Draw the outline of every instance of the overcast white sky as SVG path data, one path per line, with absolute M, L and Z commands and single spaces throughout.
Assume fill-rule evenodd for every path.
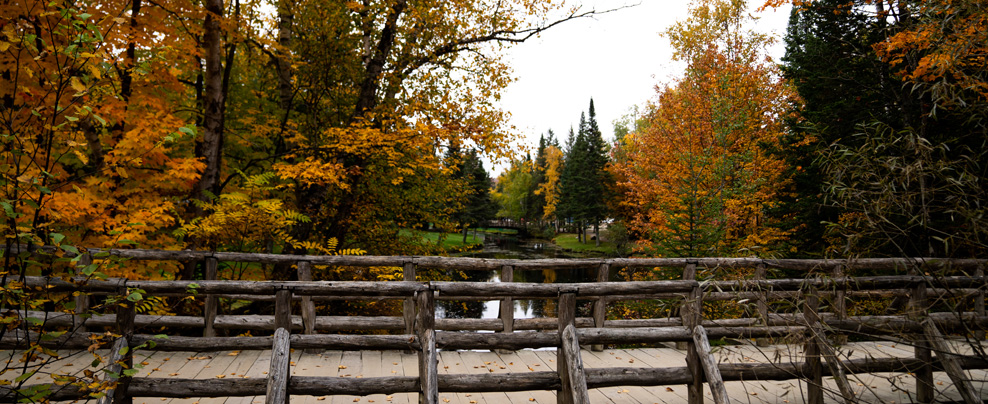
M 574 4 L 582 3 L 582 9 L 607 10 L 640 1 L 640 5 L 587 19 L 571 21 L 551 29 L 540 36 L 510 49 L 509 54 L 517 81 L 508 87 L 502 99 L 501 106 L 512 114 L 511 122 L 524 137 L 522 141 L 534 149 L 538 144 L 539 136 L 551 129 L 564 140 L 570 127 L 578 125 L 580 113 L 588 109 L 590 98 L 593 97 L 600 127 L 606 140 L 614 139 L 612 121 L 623 115 L 634 105 L 643 105 L 654 96 L 656 85 L 670 82 L 682 73 L 683 65 L 671 60 L 672 51 L 668 40 L 658 34 L 672 24 L 687 17 L 689 1 L 675 0 L 570 0 Z M 758 31 L 776 34 L 781 40 L 771 54 L 777 60 L 785 53 L 781 41 L 789 16 L 789 7 L 756 14 L 760 19 L 755 26 Z M 751 10 L 763 4 L 761 0 L 749 0 Z M 498 174 L 504 166 L 496 166 L 493 171 Z

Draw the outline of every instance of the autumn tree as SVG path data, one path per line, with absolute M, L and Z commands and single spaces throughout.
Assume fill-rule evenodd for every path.
M 547 17 L 561 10 L 560 6 L 547 1 L 502 3 L 383 0 L 331 3 L 307 1 L 279 2 L 279 39 L 262 41 L 258 53 L 274 62 L 277 72 L 259 71 L 271 97 L 280 99 L 282 123 L 266 133 L 267 154 L 244 160 L 259 169 L 269 165 L 285 182 L 288 197 L 313 223 L 297 227 L 294 234 L 297 239 L 325 240 L 338 239 L 343 246 L 385 238 L 397 231 L 387 223 L 402 226 L 414 221 L 437 219 L 430 207 L 448 205 L 459 193 L 437 192 L 419 180 L 441 174 L 441 149 L 453 145 L 469 147 L 492 159 L 507 157 L 510 140 L 505 124 L 505 115 L 491 102 L 510 80 L 498 46 L 521 42 L 558 22 Z M 397 192 L 418 193 L 401 197 L 419 203 L 400 205 L 385 202 Z M 573 12 L 560 16 L 564 20 L 589 14 Z M 384 253 L 392 250 L 368 246 L 373 252 Z M 290 57 L 291 63 L 279 62 Z
M 111 246 L 121 242 L 153 247 L 178 247 L 181 243 L 166 230 L 177 225 L 181 198 L 189 194 L 203 167 L 192 153 L 192 143 L 197 131 L 189 116 L 190 94 L 180 80 L 181 73 L 194 62 L 180 45 L 190 38 L 164 6 L 142 7 L 141 2 L 77 4 L 27 2 L 3 4 L 1 59 L 3 111 L 0 115 L 6 145 L 3 150 L 8 242 L 57 243 L 63 237 L 83 246 Z M 170 11 L 195 14 L 196 10 L 175 5 Z M 130 10 L 123 18 L 119 10 Z M 58 233 L 55 240 L 46 235 Z
M 558 232 L 558 216 L 557 211 L 560 201 L 560 184 L 564 161 L 564 155 L 558 144 L 558 140 L 555 138 L 554 133 L 550 130 L 544 147 L 541 153 L 541 162 L 542 181 L 537 184 L 537 188 L 533 193 L 539 197 L 539 200 L 544 202 L 542 209 L 542 220 L 553 224 L 553 230 Z
M 541 230 L 544 230 L 544 215 L 546 202 L 544 193 L 538 192 L 539 187 L 545 182 L 546 159 L 545 152 L 547 145 L 546 136 L 540 135 L 538 148 L 536 151 L 536 156 L 532 165 L 532 177 L 529 204 L 530 204 L 529 211 Z M 553 135 L 551 129 L 549 132 L 550 140 Z
M 510 167 L 499 175 L 493 195 L 493 199 L 498 203 L 499 209 L 497 213 L 498 217 L 510 219 L 524 225 L 531 219 L 528 201 L 531 197 L 532 179 L 531 161 L 522 159 L 512 160 Z
M 623 149 L 627 160 L 616 165 L 626 179 L 627 201 L 635 212 L 630 226 L 643 235 L 641 249 L 667 256 L 683 256 L 772 254 L 775 243 L 787 235 L 766 225 L 766 212 L 775 202 L 779 185 L 784 183 L 784 163 L 770 155 L 764 145 L 776 143 L 783 132 L 782 118 L 786 112 L 785 100 L 793 97 L 763 56 L 768 37 L 742 29 L 747 17 L 743 1 L 703 1 L 692 4 L 689 19 L 673 26 L 666 33 L 673 45 L 676 57 L 688 63 L 684 77 L 660 92 L 658 105 L 649 112 L 647 130 L 626 136 Z

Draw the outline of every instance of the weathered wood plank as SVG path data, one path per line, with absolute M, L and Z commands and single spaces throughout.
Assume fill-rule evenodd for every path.
M 357 379 L 365 377 L 362 374 L 363 370 L 362 351 L 345 351 L 341 354 L 338 366 L 338 371 L 336 375 L 338 378 L 349 379 Z M 356 392 L 343 392 L 341 393 L 335 393 L 328 404 L 348 404 L 354 402 Z
M 261 361 L 262 353 L 265 358 L 271 357 L 266 351 L 234 351 L 226 353 L 225 355 L 236 359 L 230 363 L 224 371 L 225 378 L 236 379 L 246 379 L 257 362 Z M 201 404 L 240 404 L 245 399 L 242 397 L 217 397 L 215 398 L 203 398 L 199 400 Z M 264 361 L 268 365 L 270 362 Z M 249 400 L 246 404 L 251 404 Z M 237 354 L 234 356 L 230 355 Z
M 275 332 L 275 336 L 271 354 L 271 364 L 267 379 L 266 392 L 266 404 L 282 404 L 287 403 L 287 398 L 290 375 L 290 334 L 285 328 L 278 328 Z
M 973 388 L 968 377 L 965 373 L 956 359 L 956 357 L 942 335 L 933 322 L 928 319 L 923 322 L 925 330 L 925 335 L 927 339 L 937 353 L 937 358 L 943 366 L 946 372 L 963 398 L 966 404 L 979 404 L 983 403 L 979 395 Z
M 635 386 L 621 385 L 619 386 L 609 386 L 596 388 L 596 390 L 604 394 L 613 401 L 621 403 L 644 403 L 651 404 L 661 401 L 645 387 Z M 585 374 L 593 370 L 606 370 L 610 368 L 621 368 L 630 363 L 635 363 L 632 358 L 622 356 L 620 360 L 616 355 L 611 355 L 603 351 L 583 350 L 581 355 L 585 368 Z
M 523 356 L 520 351 L 512 351 L 509 353 L 500 353 L 497 357 L 506 369 L 507 372 L 519 374 L 526 374 L 532 372 L 526 362 L 526 358 L 531 359 L 532 357 Z M 511 398 L 521 397 L 521 402 L 526 403 L 534 402 L 543 403 L 551 403 L 556 401 L 555 395 L 551 391 L 545 390 L 534 390 L 521 393 L 514 393 L 517 394 Z M 495 404 L 493 401 L 488 404 Z
M 382 351 L 382 367 L 384 376 L 406 376 L 403 363 L 402 353 L 390 350 L 388 351 Z M 414 401 L 414 397 L 408 393 L 394 393 L 386 396 L 385 401 L 391 404 L 408 404 Z
M 465 360 L 470 357 L 479 368 L 475 370 L 472 365 L 468 368 L 476 373 L 493 376 L 502 376 L 508 373 L 507 369 L 500 364 L 500 358 L 497 352 L 488 350 L 471 353 L 470 355 L 460 355 Z M 513 402 L 513 398 L 518 398 L 519 392 L 503 391 L 505 392 L 485 392 L 481 394 L 482 398 L 490 404 L 497 403 Z
M 261 397 L 257 397 L 254 395 L 248 395 L 240 397 L 234 397 L 228 398 L 225 404 L 255 404 L 254 400 L 261 404 L 264 400 L 263 394 L 266 394 L 266 377 L 270 370 L 270 365 L 271 357 L 269 349 L 268 351 L 257 351 L 257 359 L 247 367 L 243 374 L 242 379 L 251 379 L 263 381 Z M 273 344 L 273 335 L 272 337 L 272 346 Z
M 460 357 L 459 352 L 455 351 L 445 351 L 438 355 L 439 363 L 438 369 L 440 377 L 445 377 L 452 374 L 463 374 L 470 373 L 469 367 L 465 366 Z M 465 402 L 470 401 L 465 394 L 470 394 L 470 397 L 478 396 L 472 399 L 478 402 L 486 402 L 482 394 L 476 393 L 464 393 L 440 392 L 439 397 L 441 402 L 446 403 L 450 400 L 456 402 Z

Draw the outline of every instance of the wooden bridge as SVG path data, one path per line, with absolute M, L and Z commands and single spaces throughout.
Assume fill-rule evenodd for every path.
M 680 259 L 545 260 L 526 261 L 428 257 L 297 256 L 138 250 L 91 251 L 79 264 L 108 255 L 139 260 L 203 261 L 207 278 L 215 278 L 218 262 L 294 263 L 301 282 L 87 280 L 19 277 L 28 293 L 75 297 L 75 313 L 12 308 L 3 317 L 27 320 L 2 332 L 1 349 L 31 349 L 23 363 L 13 354 L 1 378 L 11 382 L 0 387 L 0 402 L 16 402 L 41 391 L 52 401 L 84 399 L 103 388 L 101 402 L 162 402 L 189 397 L 218 397 L 188 401 L 281 403 L 294 400 L 342 402 L 566 402 L 754 402 L 809 403 L 983 401 L 987 362 L 981 343 L 988 321 L 985 311 L 985 260 L 882 259 L 840 260 Z M 414 273 L 423 268 L 501 271 L 501 279 L 510 280 L 514 270 L 565 270 L 595 268 L 598 282 L 565 284 L 418 282 Z M 85 315 L 89 308 L 124 301 L 137 290 L 152 296 L 197 296 L 206 300 L 203 317 L 137 315 L 133 304 L 116 304 L 116 313 Z M 312 265 L 403 268 L 405 282 L 330 282 L 310 280 Z M 314 301 L 403 299 L 403 317 L 336 316 L 316 312 Z M 501 300 L 498 319 L 436 319 L 435 300 Z M 605 319 L 609 303 L 649 299 L 679 307 L 675 316 L 641 319 Z M 643 282 L 607 282 L 614 268 L 682 268 L 682 280 Z M 274 301 L 274 314 L 232 316 L 216 312 L 220 298 Z M 557 304 L 557 318 L 513 319 L 513 299 L 547 299 Z M 718 302 L 752 306 L 751 315 L 728 319 L 705 317 L 704 305 Z M 716 268 L 753 268 L 751 278 L 739 280 L 697 279 L 697 273 Z M 94 355 L 76 353 L 87 349 L 109 356 L 107 374 L 84 371 Z M 161 329 L 200 328 L 202 336 L 154 336 L 144 332 Z M 602 349 L 607 345 L 658 344 L 675 343 L 679 348 Z M 886 314 L 857 315 L 863 306 L 884 302 Z M 577 317 L 578 300 L 592 303 L 589 317 Z M 741 344 L 712 349 L 709 340 L 726 338 Z M 845 277 L 858 270 L 902 275 Z M 272 335 L 217 337 L 217 329 L 233 335 L 243 332 Z M 101 346 L 105 329 L 111 329 L 115 338 Z M 803 276 L 777 278 L 781 272 Z

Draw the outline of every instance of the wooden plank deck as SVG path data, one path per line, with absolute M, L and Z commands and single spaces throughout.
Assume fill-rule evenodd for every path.
M 139 375 L 168 378 L 262 378 L 267 376 L 271 351 L 228 351 L 207 353 L 185 352 L 139 353 L 134 361 L 143 365 Z M 291 355 L 292 375 L 325 375 L 337 377 L 413 376 L 418 373 L 416 354 L 393 351 L 331 351 L 304 354 L 296 349 Z M 523 350 L 512 353 L 497 353 L 485 351 L 440 351 L 440 374 L 527 372 L 556 370 L 556 352 L 551 350 Z M 607 350 L 600 352 L 582 351 L 584 363 L 587 368 L 618 367 L 668 367 L 685 366 L 685 352 L 670 348 Z M 861 402 L 913 403 L 914 379 L 910 374 L 852 374 L 850 382 Z M 726 382 L 731 403 L 803 404 L 806 387 L 804 381 Z M 686 403 L 686 385 L 651 387 L 611 387 L 591 390 L 590 396 L 593 403 Z M 751 345 L 713 347 L 718 362 L 753 362 L 774 363 L 801 361 L 802 351 L 798 345 L 775 345 L 761 349 Z M 505 403 L 555 403 L 555 393 L 550 391 L 499 393 L 440 393 L 440 403 L 486 404 Z M 856 342 L 838 349 L 839 358 L 892 357 L 912 357 L 912 347 L 888 342 Z M 418 401 L 414 394 L 404 393 L 391 395 L 319 397 L 293 395 L 292 402 L 308 404 L 371 403 L 406 404 Z M 82 374 L 94 359 L 93 353 L 82 352 L 68 355 L 45 366 L 28 383 L 50 382 L 54 374 Z M 168 399 L 164 398 L 135 398 L 135 404 L 262 404 L 262 397 Z M 961 397 L 946 374 L 937 372 L 935 376 L 936 402 L 960 401 Z M 973 386 L 983 399 L 988 399 L 988 370 L 969 370 Z M 829 377 L 824 379 L 827 402 L 841 402 L 836 384 Z M 9 352 L 1 352 L 0 359 L 9 367 L 24 366 Z M 19 372 L 10 372 L 0 375 L 0 379 L 12 380 Z M 960 353 L 970 353 L 970 347 L 955 343 Z M 712 402 L 709 389 L 705 387 L 706 402 Z

